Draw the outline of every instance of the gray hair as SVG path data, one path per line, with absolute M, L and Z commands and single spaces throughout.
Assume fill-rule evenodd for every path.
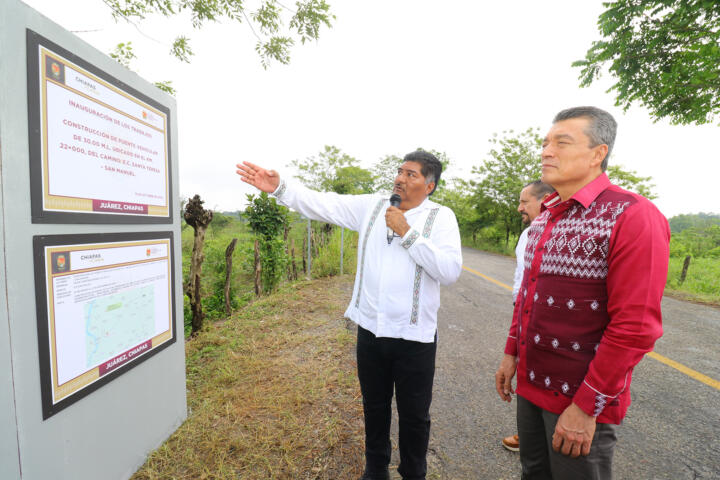
M 609 157 L 613 147 L 617 130 L 617 123 L 611 114 L 601 109 L 591 106 L 582 106 L 565 109 L 558 113 L 554 118 L 553 123 L 574 118 L 585 118 L 589 119 L 589 124 L 587 129 L 584 133 L 589 137 L 592 147 L 604 144 L 608 146 L 608 151 L 601 164 L 602 172 L 606 171 Z

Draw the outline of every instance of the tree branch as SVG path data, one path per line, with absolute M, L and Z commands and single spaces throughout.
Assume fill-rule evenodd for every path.
M 261 37 L 257 34 L 250 20 L 244 10 L 243 10 L 242 14 L 246 21 L 253 34 L 259 42 L 263 41 Z

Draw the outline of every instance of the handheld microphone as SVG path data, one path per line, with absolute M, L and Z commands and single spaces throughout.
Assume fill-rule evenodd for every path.
M 401 203 L 401 198 L 398 194 L 394 193 L 395 194 L 392 194 L 389 200 L 390 200 L 390 205 L 395 207 L 399 207 Z M 387 229 L 387 241 L 390 245 L 392 241 L 394 236 L 394 232 L 389 226 Z

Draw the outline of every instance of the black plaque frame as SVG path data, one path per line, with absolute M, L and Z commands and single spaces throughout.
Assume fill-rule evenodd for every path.
M 28 128 L 32 223 L 85 224 L 168 224 L 173 223 L 173 191 L 172 184 L 173 172 L 171 143 L 171 116 L 169 108 L 150 98 L 92 64 L 33 31 L 27 28 L 26 37 L 28 112 Z M 64 57 L 110 84 L 161 111 L 166 115 L 167 153 L 168 216 L 161 216 L 76 212 L 63 212 L 44 210 L 43 203 L 42 148 L 41 127 L 42 117 L 41 113 L 40 82 L 38 59 L 38 52 L 41 45 Z
M 117 378 L 175 343 L 177 339 L 177 315 L 175 301 L 175 272 L 173 232 L 167 231 L 158 232 L 134 232 L 87 234 L 53 235 L 33 236 L 33 245 L 38 345 L 43 420 L 45 420 Z M 51 354 L 49 346 L 50 338 L 48 330 L 49 322 L 46 262 L 44 247 L 51 246 L 74 245 L 150 240 L 159 240 L 169 238 L 170 286 L 170 294 L 171 338 L 140 356 L 131 360 L 63 399 L 53 404 L 52 389 Z

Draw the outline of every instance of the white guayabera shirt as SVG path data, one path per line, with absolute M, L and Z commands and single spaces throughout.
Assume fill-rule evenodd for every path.
M 352 299 L 344 315 L 379 337 L 399 338 L 426 343 L 433 343 L 437 327 L 437 314 L 440 304 L 440 286 L 454 283 L 461 273 L 462 261 L 460 236 L 456 219 L 453 211 L 426 198 L 419 206 L 404 213 L 411 228 L 403 237 L 397 237 L 388 246 L 385 214 L 390 200 L 379 195 L 343 195 L 313 191 L 299 184 L 282 181 L 273 194 L 283 204 L 310 218 L 335 224 L 359 232 L 358 261 Z
M 512 294 L 513 302 L 515 301 L 522 283 L 524 272 L 524 255 L 528 240 L 528 234 L 529 228 L 526 228 L 521 234 L 515 249 L 516 259 L 516 267 L 514 275 L 514 281 Z

